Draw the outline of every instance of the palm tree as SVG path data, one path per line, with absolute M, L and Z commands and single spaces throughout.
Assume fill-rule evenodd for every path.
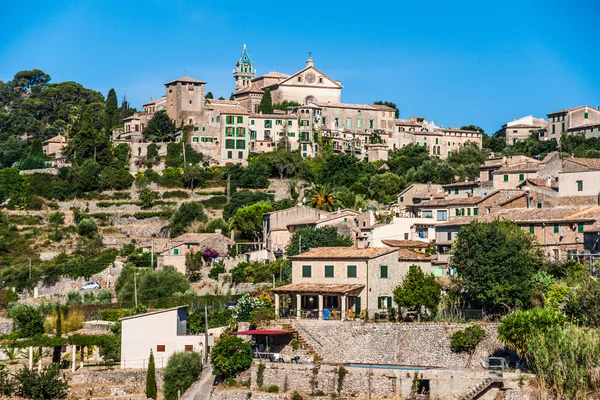
M 18 349 L 14 347 L 6 346 L 2 346 L 2 350 L 8 358 L 9 364 L 15 364 L 18 357 Z
M 323 185 L 316 185 L 312 191 L 310 199 L 310 205 L 315 208 L 327 211 L 332 211 L 336 205 L 337 199 L 336 194 L 333 189 L 330 185 L 325 184 Z

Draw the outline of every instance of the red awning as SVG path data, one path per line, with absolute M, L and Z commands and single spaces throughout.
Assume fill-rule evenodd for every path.
M 234 334 L 241 335 L 286 335 L 291 333 L 279 330 L 246 330 L 248 331 L 244 331 L 234 332 Z

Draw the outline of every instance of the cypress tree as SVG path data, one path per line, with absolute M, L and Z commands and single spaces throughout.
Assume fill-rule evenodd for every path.
M 57 316 L 56 325 L 56 337 L 59 338 L 62 336 L 62 311 L 60 306 L 57 302 L 56 307 L 56 312 Z M 53 355 L 52 359 L 53 363 L 59 363 L 61 358 L 61 346 L 55 346 L 53 349 Z
M 235 100 L 234 94 L 232 93 L 231 92 L 229 100 L 231 101 Z
M 212 99 L 214 98 L 212 92 L 209 91 L 205 96 L 206 99 Z
M 120 125 L 120 112 L 116 93 L 114 89 L 110 89 L 108 93 L 105 105 L 105 129 L 106 133 L 110 133 L 113 127 Z
M 265 90 L 258 108 L 259 113 L 266 114 L 272 114 L 273 112 L 273 107 L 271 95 L 270 90 L 271 89 L 267 88 Z
M 145 393 L 147 398 L 150 398 L 156 400 L 157 398 L 157 385 L 156 380 L 155 365 L 154 358 L 152 350 L 151 350 L 149 359 L 148 366 L 146 381 L 146 388 Z

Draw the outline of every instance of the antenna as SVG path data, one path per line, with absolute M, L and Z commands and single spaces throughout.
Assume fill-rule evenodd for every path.
M 312 54 L 314 53 L 310 52 L 309 53 L 309 58 L 312 58 Z

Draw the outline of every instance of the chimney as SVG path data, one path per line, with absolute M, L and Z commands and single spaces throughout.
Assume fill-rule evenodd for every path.
M 508 168 L 508 160 L 506 156 L 504 156 L 502 162 L 506 168 L 507 166 Z
M 221 234 L 222 232 L 222 230 L 220 229 L 215 229 L 215 233 L 217 234 Z
M 551 177 L 549 177 L 551 176 L 547 177 L 546 181 L 546 185 L 547 187 L 551 187 Z

